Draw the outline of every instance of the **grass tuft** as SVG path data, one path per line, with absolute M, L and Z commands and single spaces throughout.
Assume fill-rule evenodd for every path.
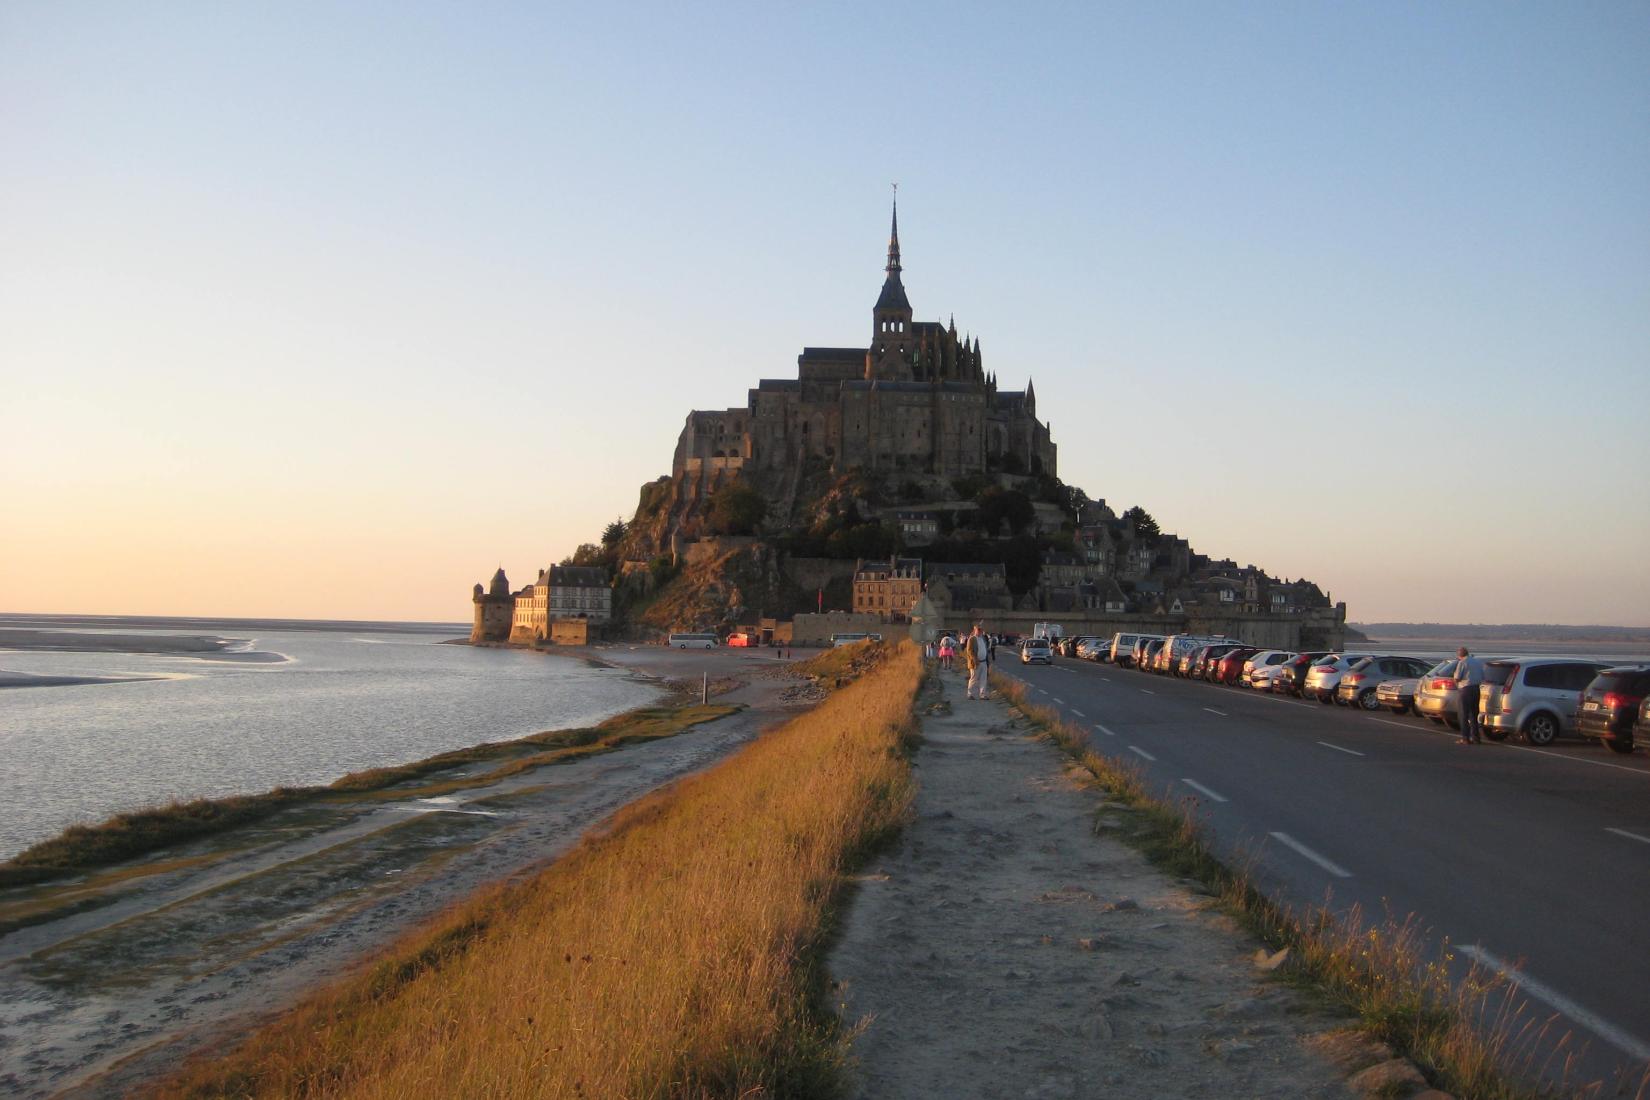
M 854 858 L 907 820 L 913 792 L 908 754 L 922 669 L 915 648 L 889 653 L 874 670 L 719 764 L 627 807 L 563 858 L 524 883 L 492 889 L 408 938 L 368 969 L 309 999 L 221 1059 L 197 1061 L 155 1091 L 160 1097 L 275 1096 L 702 1097 L 831 1096 L 839 1086 L 849 1035 L 821 1001 L 822 947 Z
M 1553 1020 L 1534 1020 L 1516 1006 L 1505 979 L 1474 964 L 1453 982 L 1449 966 L 1455 959 L 1446 942 L 1442 956 L 1428 947 L 1427 930 L 1412 917 L 1369 920 L 1357 906 L 1337 913 L 1324 906 L 1301 913 L 1267 899 L 1243 870 L 1233 870 L 1216 857 L 1194 815 L 1195 799 L 1174 802 L 1151 793 L 1138 765 L 1096 752 L 1086 729 L 1065 720 L 1056 709 L 1032 703 L 1023 682 L 994 674 L 993 686 L 1044 734 L 1084 768 L 1128 818 L 1124 836 L 1158 866 L 1197 882 L 1220 899 L 1223 907 L 1274 949 L 1289 947 L 1288 976 L 1356 1014 L 1363 1029 L 1412 1061 L 1439 1088 L 1476 1100 L 1532 1100 L 1573 1094 L 1569 1081 L 1573 1056 L 1566 1036 L 1556 1044 L 1561 1065 L 1536 1060 Z M 1528 1083 L 1548 1074 L 1562 1082 L 1555 1088 Z

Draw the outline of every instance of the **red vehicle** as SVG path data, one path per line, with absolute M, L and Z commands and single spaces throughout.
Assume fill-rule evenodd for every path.
M 1213 681 L 1228 685 L 1236 685 L 1241 681 L 1244 661 L 1261 651 L 1256 647 L 1245 647 L 1235 648 L 1221 657 Z
M 728 636 L 726 645 L 730 647 L 753 647 L 759 644 L 755 634 L 743 632 L 736 632 Z

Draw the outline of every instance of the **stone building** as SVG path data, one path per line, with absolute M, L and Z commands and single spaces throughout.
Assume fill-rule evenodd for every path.
M 860 561 L 856 568 L 853 584 L 853 609 L 854 613 L 877 614 L 883 622 L 901 623 L 909 621 L 911 611 L 922 593 L 922 562 L 919 558 L 891 558 L 886 561 Z
M 553 566 L 539 571 L 535 584 L 524 588 L 515 595 L 508 640 L 520 644 L 535 644 L 552 640 L 555 634 L 554 624 L 561 620 L 580 619 L 589 624 L 607 623 L 612 617 L 612 592 L 603 569 L 596 567 Z
M 883 287 L 873 308 L 871 338 L 865 347 L 805 347 L 799 357 L 796 379 L 762 379 L 742 407 L 690 413 L 678 440 L 672 473 L 712 482 L 735 472 L 781 479 L 801 469 L 807 460 L 818 460 L 841 472 L 849 469 L 950 478 L 991 471 L 1056 474 L 1056 450 L 1047 424 L 1037 420 L 1035 388 L 1029 383 L 1024 391 L 1000 391 L 994 374 L 986 372 L 978 338 L 959 337 L 955 323 L 916 321 L 903 284 L 896 208 L 893 219 Z
M 494 575 L 488 589 L 484 590 L 480 582 L 475 585 L 473 591 L 474 618 L 470 639 L 471 643 L 486 642 L 506 642 L 511 634 L 515 597 L 510 590 L 505 572 L 501 566 Z

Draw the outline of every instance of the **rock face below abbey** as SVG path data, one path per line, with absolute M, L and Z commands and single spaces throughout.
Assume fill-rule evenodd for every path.
M 1061 481 L 1050 426 L 1038 418 L 1036 388 L 1001 389 L 976 337 L 959 335 L 955 322 L 917 321 L 903 285 L 897 209 L 893 215 L 883 280 L 865 346 L 803 348 L 794 378 L 762 378 L 739 407 L 689 412 L 676 445 L 669 475 L 643 486 L 635 513 L 556 566 L 540 567 L 540 584 L 511 593 L 500 572 L 489 590 L 475 589 L 475 640 L 540 644 L 607 631 L 639 636 L 665 630 L 745 629 L 762 638 L 818 633 L 826 619 L 839 630 L 922 620 L 954 628 L 978 619 L 1005 633 L 1029 628 L 1032 619 L 1055 618 L 1080 633 L 1199 631 L 1232 634 L 1276 648 L 1335 647 L 1344 635 L 1344 610 L 1309 580 L 1280 581 L 1257 567 L 1197 553 L 1186 539 L 1160 531 L 1144 508 L 1116 511 Z M 607 577 L 612 601 L 597 609 L 583 589 L 572 603 L 547 596 L 569 569 Z M 564 619 L 583 619 L 585 635 Z

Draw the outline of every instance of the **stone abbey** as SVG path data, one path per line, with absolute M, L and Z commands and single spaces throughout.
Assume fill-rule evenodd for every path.
M 884 284 L 873 308 L 871 339 L 867 347 L 805 347 L 799 357 L 796 379 L 763 379 L 750 391 L 746 406 L 690 413 L 678 441 L 672 468 L 676 478 L 716 480 L 736 473 L 770 482 L 815 461 L 837 471 L 856 469 L 874 473 L 924 475 L 947 479 L 994 471 L 1056 475 L 1056 452 L 1048 425 L 1037 420 L 1035 390 L 1029 381 L 1024 391 L 999 390 L 995 376 L 985 370 L 979 340 L 959 337 L 955 323 L 916 321 L 903 284 L 896 207 L 893 213 Z

